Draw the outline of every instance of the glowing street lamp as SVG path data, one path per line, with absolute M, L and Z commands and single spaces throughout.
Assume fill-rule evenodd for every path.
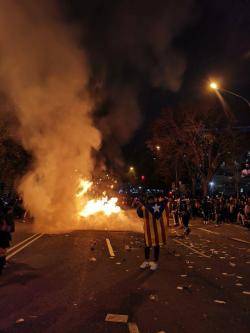
M 134 167 L 132 166 L 130 166 L 129 169 L 130 172 L 134 172 Z
M 214 81 L 213 81 L 209 83 L 209 87 L 216 92 L 222 92 L 227 93 L 239 98 L 245 102 L 248 106 L 250 109 L 250 102 L 244 97 L 240 95 L 229 90 L 224 89 L 219 87 L 218 83 Z
M 214 90 L 218 90 L 218 84 L 217 83 L 213 81 L 214 82 L 212 82 L 209 84 L 210 88 Z
M 158 145 L 156 145 L 156 150 L 160 151 L 161 147 Z

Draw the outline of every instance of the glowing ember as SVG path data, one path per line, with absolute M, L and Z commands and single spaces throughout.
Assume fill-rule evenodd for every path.
M 80 213 L 80 216 L 85 217 L 96 214 L 97 213 L 103 213 L 108 216 L 115 213 L 116 214 L 120 212 L 121 208 L 120 207 L 116 205 L 118 198 L 112 197 L 114 198 L 108 199 L 108 197 L 104 197 L 100 199 L 93 199 L 88 201 L 85 206 Z
M 79 188 L 76 195 L 78 197 L 82 196 L 86 193 L 88 192 L 88 191 L 91 187 L 93 183 L 87 180 L 81 179 L 80 182 Z

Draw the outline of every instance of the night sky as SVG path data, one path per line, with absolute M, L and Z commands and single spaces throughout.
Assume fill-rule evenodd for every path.
M 206 0 L 148 1 L 110 1 L 94 0 L 90 2 L 73 0 L 65 1 L 64 12 L 69 22 L 81 27 L 82 37 L 82 44 L 89 54 L 92 71 L 92 90 L 100 101 L 96 110 L 96 123 L 103 133 L 104 141 L 102 152 L 108 159 L 120 165 L 124 155 L 128 163 L 137 157 L 138 151 L 142 151 L 154 120 L 164 108 L 199 100 L 205 103 L 212 100 L 217 103 L 216 97 L 207 89 L 207 83 L 210 78 L 218 79 L 224 88 L 237 92 L 249 99 L 250 55 L 249 37 L 250 33 L 250 0 L 230 0 L 210 1 Z M 239 124 L 250 124 L 249 114 L 246 105 L 233 97 L 227 96 L 227 101 L 238 116 Z

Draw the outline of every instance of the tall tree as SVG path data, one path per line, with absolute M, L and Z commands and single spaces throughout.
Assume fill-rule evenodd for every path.
M 194 192 L 196 180 L 199 180 L 202 189 L 203 195 L 207 195 L 208 185 L 216 171 L 223 162 L 236 159 L 244 148 L 243 141 L 244 135 L 234 130 L 232 122 L 225 118 L 224 114 L 208 107 L 198 106 L 189 106 L 191 105 L 175 110 L 169 109 L 165 110 L 154 125 L 152 138 L 148 143 L 149 148 L 156 153 L 156 147 L 160 147 L 157 151 L 158 158 L 157 160 L 160 173 L 165 175 L 168 180 L 174 179 L 173 175 L 176 174 L 175 178 L 187 180 L 187 178 Z

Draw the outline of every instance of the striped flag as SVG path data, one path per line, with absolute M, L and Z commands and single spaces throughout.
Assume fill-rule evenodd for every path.
M 141 207 L 143 212 L 144 224 L 144 231 L 146 246 L 153 246 L 162 245 L 166 244 L 167 238 L 167 229 L 169 225 L 169 216 L 168 209 L 165 202 L 160 203 L 153 203 L 152 205 L 148 205 Z

